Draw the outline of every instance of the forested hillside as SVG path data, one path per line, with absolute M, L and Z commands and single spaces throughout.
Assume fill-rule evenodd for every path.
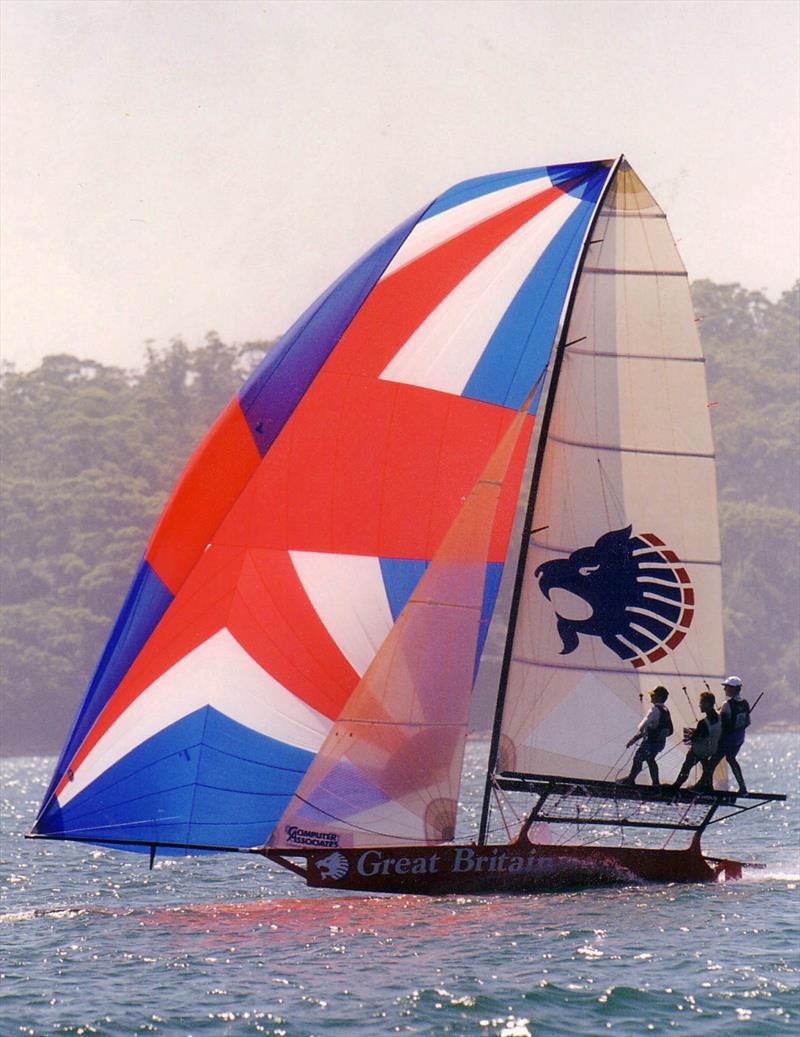
M 797 724 L 800 717 L 800 282 L 773 304 L 762 293 L 700 280 L 693 285 L 693 300 L 706 356 L 710 399 L 718 465 L 718 490 L 722 538 L 726 657 L 729 669 L 744 676 L 752 698 L 765 689 L 758 722 L 778 719 Z
M 67 730 L 124 597 L 151 530 L 181 468 L 205 431 L 268 348 L 267 341 L 231 347 L 211 332 L 202 347 L 190 350 L 180 339 L 161 350 L 149 347 L 144 372 L 134 373 L 65 355 L 48 357 L 32 372 L 4 371 L 0 388 L 2 491 L 0 570 L 0 650 L 2 654 L 0 752 L 56 751 Z
M 2 602 L 2 716 L 0 746 L 5 753 L 56 751 L 65 734 L 154 523 L 180 469 L 205 430 L 268 347 L 268 342 L 227 345 L 212 332 L 200 348 L 190 349 L 178 339 L 163 349 L 149 348 L 144 371 L 130 372 L 65 355 L 49 357 L 31 373 L 2 372 L 2 548 L 0 555 Z M 725 580 L 727 658 L 732 669 L 743 673 L 751 694 L 767 688 L 758 720 L 796 720 L 800 671 L 798 552 L 800 518 L 798 320 L 799 285 L 774 304 L 760 293 L 704 281 L 694 284 L 695 305 L 708 358 L 709 389 L 718 455 Z

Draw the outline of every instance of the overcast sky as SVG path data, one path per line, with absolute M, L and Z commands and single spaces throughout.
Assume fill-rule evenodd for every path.
M 194 346 L 213 328 L 228 342 L 275 337 L 349 264 L 388 230 L 448 186 L 472 175 L 539 164 L 626 155 L 666 210 L 691 277 L 740 282 L 775 297 L 798 278 L 798 5 L 792 0 L 705 2 L 454 0 L 298 0 L 294 2 L 103 0 L 5 0 L 2 6 L 3 357 L 25 369 L 49 353 L 66 352 L 128 367 L 141 366 L 145 339 L 164 345 L 177 334 Z

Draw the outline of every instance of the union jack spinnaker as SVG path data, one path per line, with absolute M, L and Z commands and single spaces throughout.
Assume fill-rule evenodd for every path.
M 477 669 L 497 594 L 541 389 L 591 222 L 612 174 L 612 162 L 601 161 L 534 168 L 470 180 L 449 190 L 391 232 L 328 289 L 292 326 L 228 405 L 190 459 L 156 526 L 62 750 L 34 828 L 34 835 L 128 844 L 133 850 L 166 844 L 252 846 L 267 842 L 318 752 L 435 558 L 453 550 L 449 536 L 485 473 L 501 469 L 480 556 L 470 551 L 470 573 L 480 567 L 477 606 L 465 685 Z M 428 805 L 422 838 L 446 838 L 451 829 L 453 789 Z

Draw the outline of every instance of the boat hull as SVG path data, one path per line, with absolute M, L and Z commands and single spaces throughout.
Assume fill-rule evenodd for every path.
M 646 882 L 709 882 L 741 876 L 741 865 L 734 861 L 705 858 L 696 839 L 686 850 L 623 847 L 561 846 L 520 842 L 503 845 L 414 846 L 385 848 L 291 851 L 291 857 L 305 857 L 305 868 L 273 850 L 269 857 L 305 877 L 308 886 L 337 890 L 428 895 L 551 891 L 566 888 L 597 887 Z

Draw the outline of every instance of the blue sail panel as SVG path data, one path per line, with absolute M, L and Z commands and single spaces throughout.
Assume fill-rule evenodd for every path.
M 55 799 L 39 821 L 36 834 L 103 842 L 108 839 L 141 842 L 182 842 L 231 846 L 261 845 L 268 836 L 314 755 L 250 730 L 208 706 L 179 721 L 138 746 L 62 806 Z

